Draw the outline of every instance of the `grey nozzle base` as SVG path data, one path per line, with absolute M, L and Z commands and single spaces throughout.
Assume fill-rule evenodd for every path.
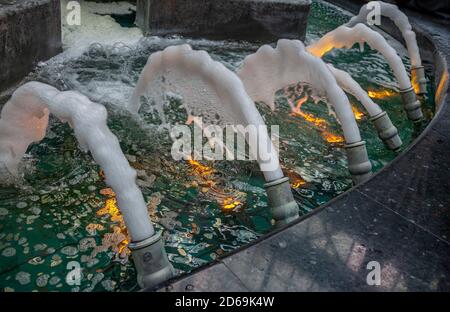
M 272 216 L 275 221 L 275 226 L 279 227 L 280 226 L 287 224 L 293 221 L 299 217 L 299 208 L 293 196 L 289 182 L 289 178 L 283 176 L 283 178 L 270 182 L 266 183 L 264 186 L 266 190 L 268 198 L 268 202 L 270 209 L 271 207 Z
M 345 145 L 347 156 L 348 164 L 348 168 L 352 176 L 354 184 L 358 184 L 367 180 L 371 177 L 372 173 L 372 166 L 369 160 L 365 144 L 366 144 L 365 140 Z
M 137 271 L 138 277 L 137 276 L 138 283 L 141 288 L 152 288 L 165 281 L 173 277 L 175 273 L 173 268 L 169 261 L 165 250 L 163 241 L 161 236 L 161 232 L 158 232 L 146 240 L 134 243 L 130 243 L 128 247 L 131 251 L 134 263 Z
M 378 133 L 378 135 L 387 147 L 388 149 L 393 150 L 397 150 L 402 146 L 402 141 L 399 136 L 397 128 L 393 125 L 389 117 L 385 111 L 384 111 L 379 114 L 369 119 L 374 125 Z
M 413 67 L 411 70 L 411 75 L 413 82 L 413 84 L 418 86 L 417 94 L 422 95 L 426 94 L 427 92 L 427 81 L 425 75 L 425 71 L 424 66 L 419 66 L 417 67 Z
M 422 120 L 423 116 L 423 114 L 421 110 L 421 105 L 419 101 L 418 101 L 413 87 L 408 88 L 410 89 L 402 90 L 400 91 L 403 103 L 404 109 L 406 111 L 408 118 L 409 119 L 414 122 L 418 122 Z

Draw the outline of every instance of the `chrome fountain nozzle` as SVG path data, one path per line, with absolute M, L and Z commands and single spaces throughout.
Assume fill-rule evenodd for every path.
M 425 75 L 425 71 L 424 66 L 416 66 L 418 67 L 413 67 L 411 70 L 411 74 L 413 85 L 419 86 L 418 87 L 417 94 L 422 95 L 426 94 L 427 92 L 427 81 Z
M 385 111 L 384 111 L 379 114 L 369 119 L 374 125 L 377 131 L 380 138 L 384 143 L 390 150 L 397 150 L 402 146 L 402 141 L 399 136 L 397 128 L 393 125 L 389 117 Z
M 408 118 L 409 119 L 414 122 L 418 122 L 422 120 L 423 116 L 421 109 L 421 105 L 419 101 L 418 101 L 413 87 L 410 87 L 410 88 L 403 90 L 400 91 L 403 103 L 404 109 L 406 111 Z
M 283 178 L 273 181 L 264 184 L 267 194 L 269 207 L 271 208 L 272 216 L 275 221 L 275 226 L 281 226 L 289 223 L 293 221 L 299 217 L 299 208 L 293 196 L 289 182 L 289 177 L 283 177 Z
M 138 274 L 137 279 L 138 283 L 141 288 L 152 288 L 165 281 L 173 277 L 175 274 L 174 270 L 168 259 L 167 255 L 165 251 L 164 244 L 162 239 L 161 232 L 157 232 L 152 236 L 145 240 L 138 242 L 131 242 L 128 247 L 131 251 L 133 260 Z
M 344 146 L 346 150 L 348 163 L 348 168 L 352 176 L 354 184 L 358 184 L 367 180 L 371 177 L 372 173 L 372 166 L 368 158 L 367 149 L 366 151 L 365 141 L 360 141 L 355 143 L 347 144 Z

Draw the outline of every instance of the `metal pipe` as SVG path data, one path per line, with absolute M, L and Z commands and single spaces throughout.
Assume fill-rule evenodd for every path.
M 347 144 L 344 146 L 346 150 L 348 163 L 348 167 L 353 179 L 354 184 L 358 184 L 367 180 L 371 177 L 372 173 L 372 166 L 368 158 L 367 152 L 366 150 L 365 141 L 360 141 L 352 144 Z

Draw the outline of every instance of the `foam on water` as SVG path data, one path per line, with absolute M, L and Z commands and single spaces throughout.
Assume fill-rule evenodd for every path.
M 123 14 L 129 13 L 137 8 L 128 2 L 102 3 L 83 1 L 80 6 L 81 12 L 81 18 L 80 25 L 69 25 L 68 15 L 73 8 L 67 6 L 70 0 L 61 0 L 62 26 L 62 34 L 64 53 L 64 57 L 73 57 L 78 56 L 86 50 L 92 43 L 109 44 L 120 42 L 127 45 L 135 45 L 142 37 L 142 33 L 139 28 L 135 27 L 126 28 L 117 23 L 110 15 L 102 15 L 106 13 Z
M 329 69 L 333 74 L 340 87 L 346 92 L 351 94 L 357 98 L 361 103 L 369 114 L 369 116 L 373 117 L 381 113 L 382 109 L 369 97 L 367 92 L 346 72 L 342 70 L 336 69 L 332 64 L 327 64 Z

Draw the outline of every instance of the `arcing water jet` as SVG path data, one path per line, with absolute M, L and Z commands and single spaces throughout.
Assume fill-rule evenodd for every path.
M 348 93 L 352 94 L 354 97 L 360 101 L 368 113 L 372 122 L 377 130 L 379 137 L 389 149 L 396 150 L 400 148 L 402 144 L 402 142 L 398 134 L 398 130 L 392 123 L 387 113 L 380 108 L 379 105 L 372 101 L 365 90 L 346 72 L 335 68 L 332 64 L 327 64 L 330 70 L 333 74 L 337 82 L 342 89 Z
M 380 15 L 388 18 L 393 21 L 400 31 L 404 39 L 412 67 L 411 71 L 412 83 L 417 94 L 425 94 L 427 89 L 427 83 L 423 66 L 415 34 L 409 21 L 408 18 L 396 5 L 383 2 L 384 1 L 372 1 L 361 7 L 359 14 L 350 19 L 350 20 L 345 26 L 352 27 L 360 23 L 368 23 L 368 16 L 375 8 Z
M 334 48 L 350 48 L 356 43 L 363 45 L 365 41 L 370 47 L 380 52 L 385 57 L 393 71 L 396 78 L 399 84 L 403 102 L 403 105 L 409 119 L 415 122 L 420 121 L 423 117 L 420 103 L 417 99 L 407 73 L 401 59 L 396 52 L 386 41 L 382 35 L 372 30 L 363 24 L 358 24 L 352 28 L 345 26 L 341 26 L 323 36 L 321 39 L 307 47 L 307 51 L 316 56 L 321 57 Z
M 248 95 L 239 77 L 220 63 L 212 60 L 208 53 L 201 51 L 193 51 L 189 45 L 170 46 L 163 51 L 152 54 L 142 72 L 128 107 L 131 112 L 138 113 L 140 106 L 140 97 L 145 94 L 156 98 L 155 102 L 158 112 L 163 112 L 163 100 L 165 91 L 180 94 L 183 98 L 182 104 L 190 116 L 201 116 L 208 123 L 224 126 L 229 125 L 246 126 L 251 125 L 258 128 L 257 139 L 257 144 L 248 143 L 251 152 L 256 158 L 267 183 L 266 188 L 268 196 L 269 205 L 277 225 L 285 224 L 298 218 L 298 206 L 294 199 L 290 189 L 289 180 L 285 178 L 280 166 L 277 152 L 271 141 L 263 120 L 255 105 Z

